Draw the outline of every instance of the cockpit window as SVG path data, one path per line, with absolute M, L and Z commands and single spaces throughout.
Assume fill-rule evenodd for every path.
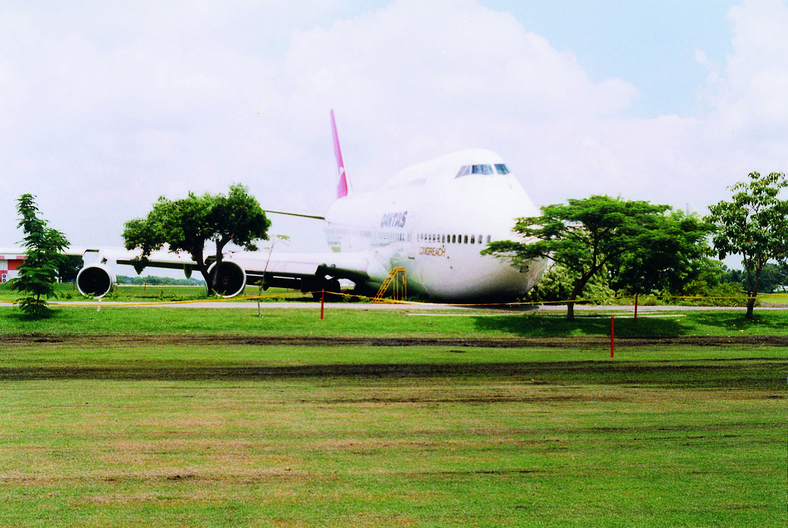
M 459 178 L 468 175 L 470 172 L 470 166 L 466 165 L 467 166 L 462 166 L 459 171 L 455 178 Z
M 511 172 L 505 164 L 495 164 L 493 171 L 493 166 L 486 164 L 477 164 L 475 165 L 466 165 L 461 167 L 455 177 L 456 178 L 464 177 L 470 174 L 487 175 L 492 175 L 496 173 L 500 175 L 505 175 Z

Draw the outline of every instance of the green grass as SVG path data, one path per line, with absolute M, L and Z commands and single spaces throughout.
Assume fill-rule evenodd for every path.
M 717 336 L 788 335 L 788 311 L 756 311 L 753 321 L 745 319 L 743 309 L 673 312 L 659 313 L 660 317 L 640 317 L 635 322 L 631 313 L 611 308 L 607 314 L 583 313 L 572 322 L 566 321 L 563 313 L 539 311 L 530 312 L 492 313 L 486 310 L 429 310 L 411 306 L 382 311 L 364 307 L 350 308 L 341 305 L 325 305 L 324 320 L 320 320 L 320 306 L 318 302 L 311 308 L 285 309 L 263 307 L 262 317 L 258 317 L 257 307 L 253 302 L 248 309 L 146 307 L 104 304 L 99 311 L 93 306 L 65 304 L 55 308 L 53 317 L 41 321 L 26 320 L 18 310 L 10 306 L 0 307 L 0 334 L 36 333 L 81 335 L 92 334 L 270 335 L 315 336 L 365 336 L 373 333 L 377 336 L 400 337 L 414 336 L 429 337 L 525 337 L 538 338 L 610 335 L 610 314 L 616 314 L 615 332 L 618 338 L 656 338 L 690 336 Z
M 119 285 L 117 289 L 105 296 L 104 300 L 116 302 L 133 302 L 148 303 L 204 300 L 208 298 L 204 286 L 150 285 Z M 291 300 L 302 300 L 311 299 L 311 295 L 305 295 L 298 291 L 281 288 L 271 288 L 263 293 L 262 297 L 264 302 L 277 302 Z M 77 290 L 74 283 L 61 283 L 55 285 L 57 298 L 49 300 L 56 302 L 83 301 L 87 300 Z M 9 283 L 0 284 L 0 302 L 14 302 L 19 296 L 18 292 L 12 291 Z M 246 290 L 246 295 L 251 296 L 258 295 L 258 288 L 249 286 Z
M 204 286 L 156 285 L 121 285 L 103 299 L 107 301 L 151 303 L 170 302 L 184 302 L 208 299 Z M 671 305 L 676 303 L 694 306 L 699 305 L 719 306 L 723 299 L 714 297 L 706 299 L 702 297 L 681 298 L 640 296 L 640 306 Z M 263 302 L 302 301 L 312 301 L 312 294 L 305 294 L 297 290 L 281 288 L 271 288 L 262 292 L 261 298 Z M 86 300 L 79 294 L 74 283 L 55 284 L 57 296 L 53 301 L 67 302 Z M 784 293 L 759 294 L 757 304 L 785 306 L 788 301 L 788 294 Z M 13 302 L 19 297 L 18 293 L 11 290 L 10 283 L 2 283 L 0 287 L 0 302 Z M 616 305 L 620 304 L 633 305 L 635 300 L 632 296 L 613 299 L 598 299 L 603 304 Z M 235 298 L 255 303 L 260 290 L 254 286 L 248 286 L 243 297 Z M 743 298 L 728 298 L 725 302 L 744 307 Z M 366 299 L 346 295 L 345 300 L 362 301 Z
M 570 325 L 561 314 L 499 314 L 481 310 L 446 311 L 350 309 L 327 306 L 325 320 L 319 321 L 319 308 L 264 310 L 260 319 L 255 306 L 239 309 L 146 308 L 106 305 L 101 307 L 59 307 L 53 319 L 25 321 L 14 308 L 0 308 L 0 526 L 317 527 L 376 526 L 458 527 L 463 526 L 564 527 L 785 526 L 786 520 L 788 413 L 786 409 L 788 354 L 783 347 L 735 345 L 721 347 L 677 346 L 619 346 L 613 360 L 603 339 L 577 347 L 486 348 L 465 346 L 266 346 L 190 340 L 189 336 L 242 335 L 537 338 L 603 337 L 609 335 L 609 315 L 583 315 Z M 785 335 L 786 315 L 780 311 L 761 311 L 751 323 L 740 310 L 674 313 L 668 317 L 615 320 L 617 335 L 647 337 Z
M 187 346 L 116 346 L 102 340 L 94 345 L 18 344 L 6 347 L 0 362 L 0 501 L 0 526 L 550 526 L 776 526 L 785 521 L 786 476 L 785 357 L 782 349 L 747 350 L 649 347 L 622 353 L 615 361 L 593 351 L 366 347 L 349 349 L 240 346 L 195 350 Z

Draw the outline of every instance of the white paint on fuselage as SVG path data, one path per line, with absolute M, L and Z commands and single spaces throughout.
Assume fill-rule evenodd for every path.
M 407 269 L 408 288 L 422 293 L 434 299 L 452 301 L 516 297 L 528 291 L 538 279 L 544 267 L 544 262 L 535 262 L 522 269 L 514 267 L 503 259 L 479 255 L 488 241 L 516 239 L 513 229 L 517 217 L 536 216 L 539 212 L 513 174 L 473 174 L 457 177 L 460 167 L 476 165 L 496 166 L 505 163 L 497 154 L 483 149 L 456 153 L 410 167 L 395 176 L 380 190 L 370 193 L 353 195 L 337 200 L 326 214 L 326 232 L 328 243 L 335 252 L 365 252 L 370 255 L 368 273 L 371 282 L 381 284 L 392 267 L 403 266 Z

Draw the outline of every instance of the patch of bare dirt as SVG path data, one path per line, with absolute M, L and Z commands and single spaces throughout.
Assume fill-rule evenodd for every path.
M 430 337 L 346 337 L 298 336 L 191 335 L 85 335 L 14 334 L 10 335 L 0 335 L 0 344 L 22 346 L 56 344 L 96 346 L 125 344 L 164 345 L 189 345 L 200 346 L 223 345 L 280 346 L 362 346 L 389 347 L 426 346 L 488 348 L 525 348 L 542 347 L 583 348 L 607 345 L 610 338 L 602 336 L 558 337 L 490 337 L 486 338 Z M 710 346 L 788 346 L 788 336 L 759 335 L 755 336 L 688 336 L 664 338 L 616 338 L 616 346 L 677 345 Z

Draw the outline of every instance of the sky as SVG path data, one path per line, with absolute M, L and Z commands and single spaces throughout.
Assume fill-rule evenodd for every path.
M 485 147 L 502 155 L 537 206 L 600 193 L 706 212 L 708 206 L 731 196 L 727 188 L 753 172 L 786 172 L 788 163 L 788 5 L 782 0 L 263 0 L 91 2 L 0 1 L 0 247 L 18 246 L 16 199 L 24 193 L 34 194 L 43 217 L 75 245 L 121 245 L 124 222 L 145 215 L 160 195 L 174 200 L 189 193 L 226 193 L 232 183 L 244 183 L 264 208 L 322 215 L 335 197 L 336 170 L 328 114 L 334 108 L 347 169 L 356 190 L 373 190 L 406 166 L 457 150 Z M 288 235 L 293 250 L 326 250 L 318 223 L 272 215 L 272 234 Z

